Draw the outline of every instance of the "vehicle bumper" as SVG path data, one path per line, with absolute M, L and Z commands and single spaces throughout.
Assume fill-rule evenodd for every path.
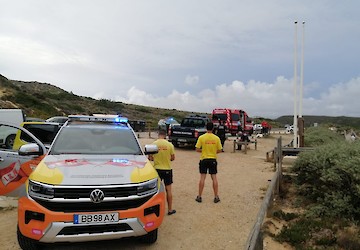
M 188 138 L 176 137 L 173 137 L 169 138 L 169 141 L 173 143 L 173 144 L 177 143 L 175 144 L 196 144 L 197 140 L 197 138 Z
M 33 200 L 26 197 L 19 198 L 18 213 L 18 223 L 20 232 L 25 236 L 43 243 L 66 242 L 78 242 L 85 241 L 106 240 L 145 235 L 149 232 L 154 230 L 161 225 L 165 212 L 165 192 L 161 191 L 140 207 L 126 210 L 104 211 L 99 212 L 95 211 L 91 212 L 92 214 L 101 213 L 106 213 L 119 212 L 119 221 L 114 223 L 102 224 L 74 224 L 74 214 L 91 214 L 88 212 L 74 212 L 68 213 L 51 211 L 43 207 Z

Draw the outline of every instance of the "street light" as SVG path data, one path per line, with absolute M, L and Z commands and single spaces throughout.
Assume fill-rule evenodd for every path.
M 293 146 L 297 148 L 298 147 L 297 132 L 297 23 L 299 22 L 295 21 L 294 23 L 295 25 L 294 44 L 294 108 L 293 127 L 294 137 L 293 142 Z

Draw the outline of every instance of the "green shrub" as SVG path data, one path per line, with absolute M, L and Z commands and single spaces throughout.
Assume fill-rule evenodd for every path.
M 330 220 L 326 221 L 317 219 L 303 217 L 299 219 L 292 222 L 287 226 L 284 226 L 279 233 L 275 236 L 275 240 L 282 242 L 286 242 L 292 245 L 297 249 L 320 249 L 315 246 L 326 246 L 325 250 L 326 249 L 333 249 L 329 246 L 334 246 L 337 240 L 334 231 L 336 231 L 336 228 L 334 228 L 334 221 Z
M 298 193 L 314 205 L 309 207 L 309 214 L 315 216 L 326 216 L 353 219 L 360 221 L 360 142 L 350 143 L 343 141 L 328 143 L 313 150 L 313 151 L 301 153 L 291 169 L 296 173 L 295 182 L 298 186 Z
M 315 221 L 316 220 L 311 220 L 304 218 L 301 219 L 295 223 L 293 223 L 288 226 L 283 227 L 279 234 L 275 236 L 275 239 L 280 242 L 287 242 L 294 246 L 296 246 L 305 243 L 310 237 L 312 231 L 320 228 L 319 226 L 319 222 Z
M 354 230 L 353 226 L 348 228 L 344 228 L 342 231 L 338 233 L 337 240 L 337 245 L 338 245 L 340 249 L 352 250 L 356 250 L 360 249 L 360 230 Z
M 137 111 L 145 113 L 150 113 L 150 109 L 148 107 L 142 106 L 136 106 L 135 109 L 135 111 Z
M 281 220 L 290 221 L 294 219 L 299 217 L 299 215 L 294 213 L 286 213 L 281 210 L 278 210 L 273 212 L 273 217 L 277 218 Z
M 306 147 L 310 147 L 319 146 L 333 142 L 336 142 L 344 139 L 342 138 L 345 138 L 336 132 L 324 127 L 311 127 L 307 129 L 306 130 L 304 136 L 304 143 Z

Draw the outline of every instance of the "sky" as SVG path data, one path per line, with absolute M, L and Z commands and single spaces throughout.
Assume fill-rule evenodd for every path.
M 46 82 L 78 95 L 147 106 L 210 113 L 215 108 L 243 109 L 252 117 L 276 118 L 283 115 L 319 115 L 360 117 L 359 99 L 360 93 L 360 14 L 360 1 L 314 0 L 291 1 L 287 0 L 199 0 L 195 1 L 185 0 L 178 1 L 160 0 L 51 0 L 0 0 L 1 11 L 0 18 L 0 74 L 13 80 Z

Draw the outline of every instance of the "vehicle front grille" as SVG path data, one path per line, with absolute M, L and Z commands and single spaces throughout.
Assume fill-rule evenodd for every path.
M 89 198 L 90 197 L 90 193 L 94 190 L 94 187 L 90 188 L 83 187 L 79 188 L 62 188 L 58 187 L 54 188 L 54 198 L 73 199 L 85 198 Z M 126 187 L 120 187 L 122 188 L 116 187 L 107 187 L 105 188 L 99 187 L 104 193 L 105 197 L 113 197 L 115 198 L 132 196 L 133 195 L 137 195 L 137 187 L 135 186 L 130 186 Z
M 69 235 L 88 234 L 104 233 L 109 232 L 121 232 L 129 230 L 133 230 L 132 229 L 129 225 L 125 223 L 120 223 L 122 224 L 114 224 L 96 225 L 76 226 L 72 226 L 63 228 L 59 233 L 58 235 Z
M 148 196 L 143 198 L 135 199 L 131 199 L 116 201 L 103 202 L 99 203 L 87 202 L 80 202 L 75 200 L 70 202 L 55 202 L 36 199 L 36 202 L 42 206 L 52 211 L 59 212 L 89 212 L 104 211 L 125 210 L 138 207 L 142 205 L 148 201 L 152 196 Z

